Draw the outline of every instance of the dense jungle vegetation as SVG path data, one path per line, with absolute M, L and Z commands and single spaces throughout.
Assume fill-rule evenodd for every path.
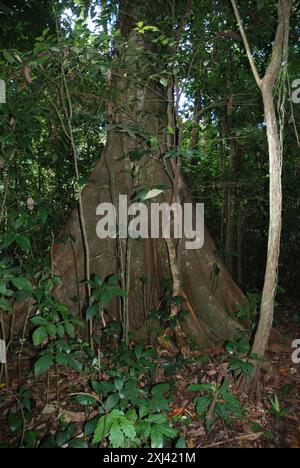
M 23 0 L 0 0 L 0 446 L 4 448 L 98 448 L 195 450 L 199 448 L 300 448 L 300 261 L 300 132 L 300 1 L 293 0 Z M 169 236 L 143 236 L 143 226 L 154 204 L 185 206 L 188 202 L 193 207 L 205 204 L 204 244 L 198 249 L 187 249 L 188 234 L 176 237 L 176 212 L 171 210 L 168 223 L 172 230 Z M 123 195 L 132 209 L 118 204 Z M 109 219 L 108 204 L 117 210 Z

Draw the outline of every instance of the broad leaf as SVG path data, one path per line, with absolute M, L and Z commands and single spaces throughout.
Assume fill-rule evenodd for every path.
M 12 284 L 18 289 L 20 290 L 24 290 L 30 292 L 34 291 L 33 290 L 32 284 L 25 278 L 19 277 L 21 278 L 16 278 L 16 277 L 11 279 Z
M 53 363 L 53 356 L 49 354 L 47 354 L 43 356 L 36 362 L 34 367 L 35 375 L 37 378 L 44 373 L 47 372 Z
M 48 336 L 47 332 L 45 327 L 41 326 L 43 327 L 40 327 L 36 330 L 35 330 L 32 336 L 33 342 L 35 346 L 38 346 L 45 342 L 47 340 Z

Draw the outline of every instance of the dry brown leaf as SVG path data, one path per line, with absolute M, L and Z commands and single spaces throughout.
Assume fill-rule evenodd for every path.
M 79 424 L 85 422 L 86 418 L 85 412 L 62 411 L 64 412 L 61 412 L 60 416 L 63 415 L 66 422 L 69 423 L 77 423 Z
M 28 64 L 24 69 L 24 75 L 26 79 L 26 81 L 30 84 L 31 84 L 33 80 L 30 73 L 31 69 L 31 68 Z
M 188 448 L 191 449 L 195 448 L 196 446 L 194 442 L 195 441 L 189 440 L 187 446 L 188 444 Z

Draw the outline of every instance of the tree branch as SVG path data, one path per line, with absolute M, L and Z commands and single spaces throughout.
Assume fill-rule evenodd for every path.
M 260 89 L 262 85 L 262 80 L 260 77 L 257 69 L 255 63 L 251 50 L 245 30 L 242 22 L 238 7 L 236 1 L 237 0 L 231 0 L 231 2 L 236 18 L 241 34 L 247 54 L 250 65 L 257 84 Z
M 282 58 L 284 41 L 286 43 L 286 35 L 288 41 L 288 37 L 286 33 L 286 29 L 289 28 L 289 23 L 291 12 L 291 0 L 278 0 L 278 25 L 274 44 L 271 59 L 264 78 L 263 81 L 267 82 L 274 86 L 278 76 L 280 70 Z

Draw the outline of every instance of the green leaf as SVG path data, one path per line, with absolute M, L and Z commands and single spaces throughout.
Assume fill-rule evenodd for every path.
M 243 354 L 248 354 L 250 350 L 250 344 L 247 338 L 243 338 L 238 344 L 238 351 Z
M 94 418 L 93 420 L 87 422 L 84 427 L 84 434 L 89 437 L 90 436 L 94 433 L 97 425 L 98 418 Z
M 120 399 L 119 395 L 115 393 L 116 394 L 112 394 L 109 396 L 104 404 L 105 409 L 106 411 L 110 411 L 112 409 L 119 403 Z
M 185 439 L 182 437 L 180 437 L 177 442 L 175 446 L 176 449 L 186 449 L 187 447 L 187 445 Z
M 65 445 L 74 435 L 74 434 L 76 431 L 76 427 L 73 423 L 72 425 L 69 425 L 65 431 L 59 432 L 57 433 L 56 438 L 56 442 L 59 447 L 61 447 Z
M 107 415 L 100 417 L 97 424 L 93 439 L 93 445 L 100 443 L 103 439 L 103 438 L 107 436 L 114 421 L 120 417 L 124 417 L 124 413 L 121 411 L 117 410 L 113 410 L 112 412 Z
M 100 417 L 97 423 L 92 443 L 94 445 L 99 444 L 103 439 L 103 438 L 107 436 L 109 429 L 109 424 L 111 417 L 111 415 L 106 415 L 101 417 Z
M 18 303 L 22 304 L 23 303 L 32 296 L 32 293 L 28 291 L 22 290 L 17 292 L 16 292 L 15 296 Z
M 2 247 L 5 249 L 9 247 L 15 240 L 16 236 L 15 234 L 6 234 L 3 239 L 3 243 Z
M 0 295 L 4 296 L 7 295 L 7 286 L 6 282 L 1 282 L 0 285 Z
M 136 436 L 136 432 L 134 427 L 134 423 L 129 419 L 126 417 L 122 418 L 120 418 L 120 423 L 121 429 L 122 431 L 129 440 L 134 440 Z
M 168 422 L 162 426 L 159 426 L 160 429 L 162 433 L 165 437 L 169 439 L 173 439 L 173 438 L 177 437 L 178 433 L 179 432 L 175 429 L 169 426 L 169 424 Z
M 88 320 L 95 317 L 98 314 L 99 310 L 99 306 L 98 304 L 94 304 L 90 306 L 89 306 L 87 310 L 86 315 L 87 320 Z
M 155 410 L 162 411 L 162 410 L 167 411 L 169 410 L 169 407 L 168 402 L 165 397 L 161 394 L 160 393 L 158 394 L 153 396 L 153 397 L 151 401 L 151 408 Z
M 228 370 L 231 372 L 231 371 L 235 371 L 241 369 L 243 365 L 243 361 L 242 360 L 237 358 L 233 358 L 230 362 L 230 365 Z
M 250 377 L 252 377 L 254 370 L 254 365 L 252 363 L 248 362 L 243 362 L 243 366 L 242 367 L 243 373 Z
M 87 442 L 81 439 L 74 439 L 68 443 L 68 447 L 71 448 L 80 449 L 84 449 L 88 448 L 88 446 Z
M 115 448 L 120 448 L 124 447 L 124 434 L 120 426 L 116 420 L 112 425 L 110 430 L 109 437 L 110 442 L 112 447 Z
M 85 394 L 87 395 L 78 395 L 75 397 L 75 401 L 80 404 L 84 406 L 94 406 L 97 402 L 95 398 L 93 396 L 89 395 Z
M 48 213 L 46 209 L 42 207 L 40 207 L 38 211 L 40 219 L 41 219 L 42 224 L 45 224 L 48 218 Z
M 38 435 L 36 431 L 27 431 L 24 438 L 24 448 L 35 448 L 38 441 Z
M 63 338 L 65 335 L 65 329 L 63 325 L 62 324 L 58 324 L 56 328 L 57 328 L 57 333 L 60 338 Z
M 98 286 L 102 286 L 103 282 L 103 279 L 98 275 L 94 275 L 93 279 L 96 285 Z
M 227 425 L 230 421 L 230 414 L 227 407 L 223 404 L 219 402 L 216 405 L 215 410 L 215 412 Z
M 170 319 L 169 323 L 171 328 L 174 329 L 176 329 L 177 324 L 177 320 L 175 318 L 171 318 L 173 319 Z
M 146 405 L 141 405 L 139 409 L 139 418 L 142 419 L 149 414 L 150 410 L 149 407 L 145 406 Z
M 68 366 L 70 367 L 79 373 L 82 372 L 82 367 L 83 367 L 81 362 L 74 358 L 73 356 L 69 355 L 68 356 Z
M 48 335 L 45 327 L 42 326 L 35 330 L 32 336 L 33 342 L 35 346 L 38 346 L 45 342 L 48 337 Z
M 144 29 L 146 31 L 159 32 L 159 29 L 157 27 L 153 26 L 144 26 L 143 30 Z
M 19 247 L 27 253 L 30 251 L 30 243 L 29 239 L 25 236 L 21 235 L 17 235 L 15 239 L 16 242 Z
M 110 302 L 113 299 L 114 295 L 111 291 L 104 291 L 101 295 L 100 304 L 103 306 L 107 306 Z
M 13 56 L 6 50 L 4 50 L 3 53 L 3 55 L 5 59 L 8 63 L 13 64 L 16 62 Z
M 5 311 L 7 312 L 11 310 L 11 303 L 10 305 L 9 301 L 2 299 L 0 299 L 0 308 Z
M 37 378 L 44 373 L 47 372 L 53 363 L 53 356 L 49 354 L 47 354 L 43 356 L 36 362 L 34 367 L 35 375 Z
M 55 325 L 53 324 L 48 324 L 46 327 L 47 332 L 49 336 L 53 338 L 56 337 L 57 333 L 57 329 Z
M 138 360 L 142 357 L 143 353 L 143 347 L 141 345 L 137 345 L 134 350 L 135 355 Z
M 68 365 L 68 355 L 66 354 L 60 353 L 59 352 L 56 356 L 55 360 L 58 365 Z
M 168 79 L 164 78 L 161 78 L 160 81 L 160 83 L 163 87 L 167 88 L 168 86 Z
M 126 414 L 126 416 L 130 421 L 135 422 L 139 419 L 138 418 L 137 412 L 135 408 L 131 408 Z
M 47 320 L 43 317 L 40 316 L 36 316 L 32 318 L 31 321 L 35 326 L 40 326 L 47 325 Z
M 211 396 L 206 396 L 198 397 L 196 400 L 195 398 L 196 406 L 196 410 L 199 415 L 203 415 L 208 409 L 210 405 L 213 400 L 213 397 Z
M 99 395 L 102 396 L 106 396 L 109 392 L 113 392 L 115 389 L 114 385 L 110 382 L 103 381 L 101 382 L 92 381 L 92 386 L 93 390 Z
M 151 394 L 154 396 L 159 395 L 163 395 L 165 393 L 170 391 L 170 384 L 159 384 L 155 386 L 151 389 Z
M 158 426 L 153 426 L 151 429 L 150 437 L 151 441 L 151 448 L 155 448 L 153 449 L 159 448 L 163 448 L 164 442 L 163 434 Z
M 124 383 L 122 379 L 118 378 L 114 380 L 114 385 L 116 390 L 120 392 L 123 388 L 124 387 Z
M 213 394 L 216 390 L 216 385 L 214 384 L 209 384 L 203 383 L 205 384 L 191 384 L 187 386 L 187 388 L 189 391 L 196 392 L 213 392 Z
M 12 278 L 11 281 L 14 286 L 18 289 L 20 290 L 24 290 L 30 292 L 34 291 L 33 290 L 32 284 L 25 278 L 19 277 L 21 278 Z
M 74 338 L 75 336 L 75 330 L 74 326 L 70 322 L 66 322 L 64 325 L 66 332 L 69 337 Z
M 9 429 L 13 432 L 15 432 L 22 428 L 23 424 L 23 420 L 21 412 L 19 411 L 15 413 L 11 411 L 9 411 L 8 416 L 8 423 Z
M 149 439 L 151 431 L 151 424 L 147 421 L 143 421 L 139 423 L 138 428 L 138 437 L 142 440 L 146 441 Z
M 51 436 L 48 438 L 43 442 L 39 445 L 39 448 L 47 449 L 51 448 L 57 448 L 57 444 L 55 440 L 54 436 Z
M 127 297 L 128 294 L 127 291 L 124 290 L 118 286 L 113 285 L 113 286 L 110 287 L 109 291 L 115 296 L 123 297 Z
M 70 367 L 80 373 L 82 370 L 82 363 L 69 354 L 59 353 L 56 357 L 56 363 L 59 365 L 65 365 Z
M 155 424 L 162 425 L 168 422 L 167 416 L 165 414 L 161 413 L 162 414 L 156 414 L 150 415 L 147 419 L 151 424 Z

